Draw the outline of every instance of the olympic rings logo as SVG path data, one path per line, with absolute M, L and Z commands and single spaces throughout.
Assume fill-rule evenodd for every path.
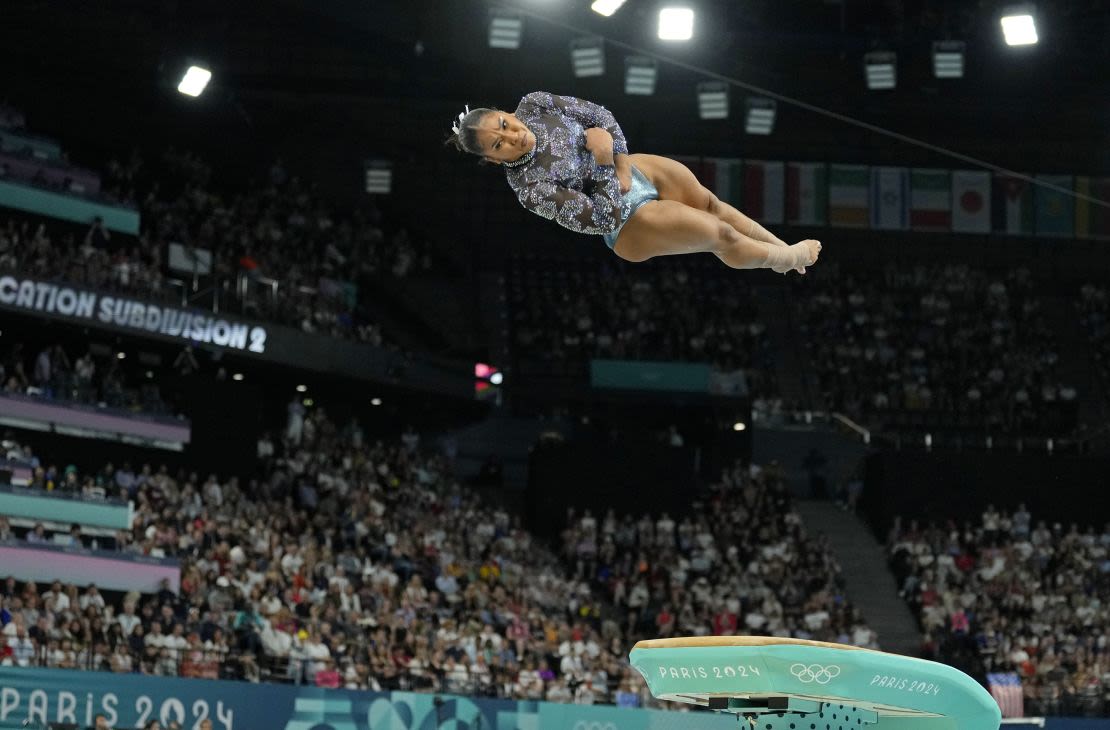
M 838 676 L 841 672 L 841 668 L 836 665 L 823 666 L 818 664 L 813 664 L 807 665 L 799 663 L 795 663 L 790 668 L 790 673 L 802 683 L 809 683 L 814 682 L 821 685 L 825 685 Z

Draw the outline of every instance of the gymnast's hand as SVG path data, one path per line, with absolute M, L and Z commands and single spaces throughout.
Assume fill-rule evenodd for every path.
M 585 130 L 585 135 L 586 139 L 585 146 L 588 151 L 592 153 L 598 165 L 614 165 L 613 142 L 612 136 L 607 130 L 597 127 L 593 127 Z

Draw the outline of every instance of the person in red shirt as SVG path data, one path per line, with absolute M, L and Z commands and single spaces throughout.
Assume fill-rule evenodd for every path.
M 658 636 L 665 639 L 673 634 L 675 623 L 675 616 L 671 611 L 670 604 L 664 604 L 657 616 L 655 621 L 657 628 Z
M 735 635 L 738 628 L 738 618 L 737 614 L 731 612 L 724 608 L 722 611 L 716 614 L 713 620 L 713 631 L 714 635 L 723 636 L 730 636 Z

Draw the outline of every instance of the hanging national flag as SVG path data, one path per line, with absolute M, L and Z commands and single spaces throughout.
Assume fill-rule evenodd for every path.
M 743 180 L 743 205 L 739 209 L 748 216 L 763 224 L 780 224 L 784 222 L 784 202 L 785 164 L 780 162 L 745 160 Z
M 716 186 L 713 190 L 718 199 L 737 208 L 742 208 L 743 172 L 742 160 L 731 158 L 713 158 L 709 161 L 716 167 L 714 177 Z
M 952 172 L 952 230 L 956 232 L 969 233 L 989 233 L 991 228 L 991 212 L 989 203 L 991 192 L 991 173 L 983 171 L 974 171 L 958 170 Z
M 916 168 L 910 171 L 910 227 L 916 230 L 949 231 L 952 226 L 952 208 L 951 171 L 944 169 L 926 169 Z
M 1020 678 L 1016 673 L 1009 672 L 1007 673 L 988 673 L 987 678 L 991 694 L 999 704 L 1003 718 L 1020 718 L 1024 716 L 1022 685 Z
M 830 225 L 848 227 L 868 227 L 868 211 L 870 174 L 868 166 L 831 164 L 829 170 L 828 219 Z
M 1036 181 L 1056 186 L 1052 188 L 1037 184 L 1034 190 L 1035 212 L 1035 228 L 1037 235 L 1072 238 L 1075 233 L 1074 225 L 1075 221 L 1074 198 L 1067 192 L 1057 189 L 1062 188 L 1069 192 L 1074 190 L 1074 178 L 1069 175 L 1036 175 Z
M 1087 239 L 1110 238 L 1110 208 L 1079 198 L 1075 202 L 1075 233 L 1078 238 Z M 1076 178 L 1075 189 L 1078 194 L 1089 196 L 1110 205 L 1110 178 L 1094 178 L 1081 176 Z
M 907 168 L 893 167 L 872 167 L 871 172 L 870 219 L 872 228 L 884 230 L 904 230 L 908 228 L 909 208 L 909 177 Z
M 994 178 L 993 197 L 993 227 L 995 231 L 1016 235 L 1031 235 L 1034 229 L 1033 224 L 1034 219 L 1031 186 L 1027 181 L 997 173 Z
M 827 205 L 828 201 L 828 166 L 824 163 L 806 163 L 792 162 L 786 164 L 786 189 L 785 210 L 787 223 L 801 225 L 826 225 L 828 221 Z

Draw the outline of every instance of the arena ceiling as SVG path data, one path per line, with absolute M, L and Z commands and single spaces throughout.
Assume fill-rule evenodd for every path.
M 746 140 L 730 125 L 697 124 L 694 86 L 703 76 L 663 64 L 655 97 L 633 98 L 623 95 L 623 48 L 607 47 L 608 74 L 598 79 L 574 79 L 567 49 L 576 33 L 528 16 L 519 52 L 487 48 L 487 16 L 492 6 L 518 7 L 597 34 L 886 126 L 977 154 L 996 154 L 1021 161 L 1020 152 L 1004 149 L 1031 143 L 1054 150 L 1050 158 L 1070 159 L 1110 173 L 1110 8 L 1099 0 L 1041 3 L 1038 13 L 1039 45 L 1022 50 L 1005 47 L 998 31 L 998 11 L 1004 3 L 985 0 L 688 0 L 697 13 L 695 42 L 670 46 L 655 39 L 653 23 L 659 0 L 630 0 L 609 20 L 591 12 L 588 0 L 277 0 L 262 3 L 209 0 L 117 0 L 111 3 L 61 3 L 42 0 L 8 5 L 0 59 L 14 96 L 25 98 L 45 84 L 91 106 L 106 98 L 149 100 L 171 88 L 188 58 L 205 59 L 215 71 L 214 90 L 249 117 L 278 113 L 281 101 L 318 103 L 329 109 L 387 99 L 390 109 L 409 109 L 430 130 L 433 116 L 444 128 L 461 103 L 513 105 L 522 93 L 539 88 L 590 97 L 637 121 L 632 133 L 670 151 L 690 153 L 834 156 L 839 144 L 856 151 L 873 143 L 866 136 L 802 111 L 780 108 L 779 133 L 769 140 Z M 862 55 L 871 50 L 892 50 L 899 55 L 899 87 L 893 92 L 869 92 L 863 84 Z M 953 83 L 932 78 L 931 42 L 956 38 L 967 42 L 967 77 Z M 399 118 L 382 133 L 402 141 L 407 133 L 388 130 L 411 122 Z

